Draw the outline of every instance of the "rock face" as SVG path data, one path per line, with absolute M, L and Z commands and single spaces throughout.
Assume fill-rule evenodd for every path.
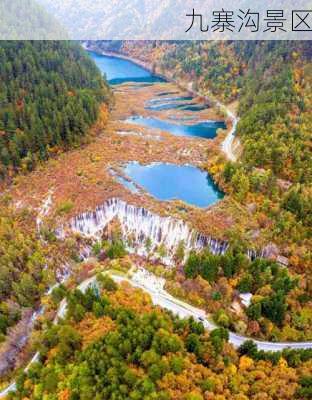
M 100 239 L 107 225 L 115 218 L 119 221 L 122 233 L 122 238 L 127 244 L 129 251 L 133 251 L 140 255 L 145 255 L 149 252 L 155 252 L 160 246 L 166 250 L 166 256 L 162 257 L 162 261 L 166 264 L 172 264 L 175 253 L 183 241 L 185 254 L 187 254 L 192 250 L 199 250 L 207 248 L 214 254 L 222 254 L 227 250 L 228 246 L 226 242 L 217 240 L 202 234 L 191 228 L 184 221 L 169 217 L 162 217 L 151 212 L 142 207 L 131 205 L 120 199 L 113 198 L 100 205 L 92 212 L 86 212 L 79 215 L 72 219 L 69 223 L 69 229 L 86 237 Z M 64 236 L 64 228 L 57 233 Z
M 264 247 L 263 251 L 263 255 L 264 257 L 269 259 L 274 260 L 278 257 L 279 253 L 279 250 L 277 246 L 273 243 L 269 243 L 268 245 Z

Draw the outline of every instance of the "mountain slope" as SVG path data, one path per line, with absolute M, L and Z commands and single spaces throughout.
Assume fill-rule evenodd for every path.
M 311 350 L 293 351 L 287 350 L 282 353 L 260 353 L 250 341 L 246 343 L 237 351 L 228 342 L 228 332 L 223 328 L 217 329 L 208 334 L 201 323 L 192 319 L 180 319 L 152 305 L 149 296 L 137 289 L 124 285 L 119 287 L 107 276 L 99 275 L 99 282 L 94 289 L 89 287 L 84 294 L 78 290 L 68 293 L 68 312 L 64 321 L 58 325 L 51 325 L 39 340 L 40 354 L 39 362 L 33 364 L 27 372 L 21 374 L 17 382 L 17 390 L 9 397 L 15 400 L 55 398 L 64 399 L 151 400 L 194 400 L 231 399 L 242 400 L 279 399 L 283 400 L 308 399 L 311 388 L 311 380 L 308 376 L 311 370 Z
M 67 42 L 55 42 L 43 41 L 31 42 L 7 41 L 0 43 L 0 173 L 3 178 L 11 171 L 32 169 L 38 160 L 43 160 L 60 149 L 65 149 L 80 142 L 90 126 L 97 119 L 100 102 L 109 102 L 110 94 L 108 87 L 94 64 L 89 59 L 78 45 Z

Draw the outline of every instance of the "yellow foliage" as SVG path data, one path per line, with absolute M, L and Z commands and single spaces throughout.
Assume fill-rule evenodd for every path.
M 83 348 L 87 347 L 88 345 L 102 337 L 110 331 L 114 329 L 115 325 L 113 321 L 107 316 L 101 318 L 97 318 L 92 314 L 87 314 L 85 318 L 78 324 L 77 331 L 81 334 L 82 338 L 82 342 Z
M 98 128 L 103 129 L 106 125 L 108 121 L 109 115 L 109 111 L 107 105 L 103 103 L 100 107 L 98 121 L 97 119 L 96 128 Z
M 281 358 L 278 363 L 278 366 L 281 368 L 287 368 L 288 366 L 287 361 L 283 358 Z
M 47 358 L 49 360 L 54 358 L 58 351 L 57 347 L 53 347 L 55 348 L 51 348 L 48 353 Z
M 292 53 L 292 57 L 293 59 L 297 59 L 299 57 L 299 53 L 294 51 Z
M 32 388 L 33 385 L 31 379 L 27 379 L 24 384 L 24 387 L 28 389 Z
M 241 393 L 237 395 L 233 398 L 236 400 L 249 400 L 249 398 L 243 394 L 242 395 Z
M 242 356 L 240 359 L 239 364 L 239 369 L 242 370 L 247 370 L 253 367 L 254 363 L 254 361 L 250 358 L 246 356 Z
M 203 400 L 203 396 L 199 393 L 197 391 L 193 391 L 189 393 L 185 396 L 185 400 L 190 400 L 188 399 L 197 400 Z
M 126 307 L 136 312 L 144 313 L 145 312 L 152 312 L 152 306 L 151 299 L 148 293 L 144 292 L 139 289 L 132 288 L 128 283 L 124 282 L 121 284 L 121 288 L 111 295 L 112 304 Z
M 214 175 L 222 171 L 224 167 L 223 166 L 222 164 L 218 165 L 216 164 L 212 166 L 211 166 L 209 170 L 209 172 L 213 175 Z
M 230 373 L 228 374 L 235 375 L 237 372 L 237 368 L 234 364 L 230 364 L 227 369 L 227 371 Z

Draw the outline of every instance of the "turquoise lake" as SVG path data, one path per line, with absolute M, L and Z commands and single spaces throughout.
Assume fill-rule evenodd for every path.
M 117 57 L 100 55 L 100 54 L 90 51 L 89 50 L 89 54 L 103 74 L 105 74 L 108 81 L 111 85 L 124 83 L 127 82 L 140 82 L 147 83 L 160 82 L 164 81 L 162 78 L 155 76 L 150 72 L 142 67 L 130 61 L 122 59 Z
M 170 101 L 169 102 L 159 103 L 153 104 L 155 103 L 148 103 L 145 107 L 145 109 L 153 111 L 158 111 L 171 110 L 178 109 L 176 110 L 195 111 L 201 111 L 206 109 L 207 107 L 204 105 L 193 103 L 188 103 L 186 102 L 178 103 Z
M 207 173 L 193 166 L 187 165 L 179 165 L 163 163 L 155 163 L 147 165 L 142 165 L 136 162 L 129 162 L 124 169 L 124 173 L 136 184 L 142 187 L 155 198 L 164 201 L 179 199 L 191 205 L 204 208 L 214 204 L 224 196 L 222 192 L 218 190 L 218 188 Z
M 225 123 L 220 121 L 205 121 L 193 124 L 176 123 L 159 119 L 154 117 L 148 117 L 134 116 L 127 119 L 126 118 L 126 122 L 165 131 L 177 136 L 186 136 L 206 138 L 207 139 L 211 139 L 215 137 L 218 129 L 225 129 L 226 127 Z

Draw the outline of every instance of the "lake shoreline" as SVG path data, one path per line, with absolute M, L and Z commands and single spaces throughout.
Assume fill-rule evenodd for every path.
M 151 68 L 151 66 L 144 62 L 138 59 L 133 58 L 129 56 L 124 55 L 121 53 L 99 50 L 96 46 L 95 48 L 82 44 L 82 47 L 87 51 L 93 52 L 99 55 L 100 55 L 113 58 L 118 58 L 127 61 L 131 62 L 136 65 L 142 68 L 156 77 L 162 79 L 166 82 L 170 81 L 167 76 L 158 73 Z
M 151 73 L 155 76 L 163 79 L 167 82 L 175 83 L 179 89 L 184 90 L 194 97 L 198 97 L 204 100 L 205 104 L 209 105 L 214 104 L 219 110 L 223 110 L 231 122 L 231 125 L 227 127 L 227 132 L 225 137 L 220 144 L 220 149 L 230 161 L 236 161 L 237 157 L 234 153 L 234 142 L 236 138 L 237 142 L 235 145 L 235 151 L 240 144 L 240 141 L 236 137 L 236 130 L 238 122 L 238 117 L 225 105 L 220 102 L 216 99 L 210 96 L 206 96 L 195 90 L 191 87 L 185 84 L 181 80 L 177 80 L 167 74 L 160 74 L 152 68 L 150 64 L 133 57 L 125 55 L 119 52 L 107 51 L 101 50 L 97 47 L 90 47 L 84 43 L 82 45 L 86 51 L 91 51 L 97 54 L 109 57 L 114 57 L 129 61 Z
M 210 175 L 204 170 L 189 164 L 180 165 L 167 163 L 156 162 L 145 165 L 133 161 L 125 164 L 123 171 L 127 178 L 135 184 L 141 187 L 150 195 L 160 201 L 182 201 L 190 206 L 195 206 L 203 209 L 207 209 L 215 204 L 223 198 L 224 194 L 215 183 Z M 174 189 L 169 180 L 177 182 L 185 182 L 185 185 L 178 185 Z M 189 186 L 187 184 L 188 181 L 196 182 L 198 184 Z M 166 172 L 162 176 L 162 171 Z

